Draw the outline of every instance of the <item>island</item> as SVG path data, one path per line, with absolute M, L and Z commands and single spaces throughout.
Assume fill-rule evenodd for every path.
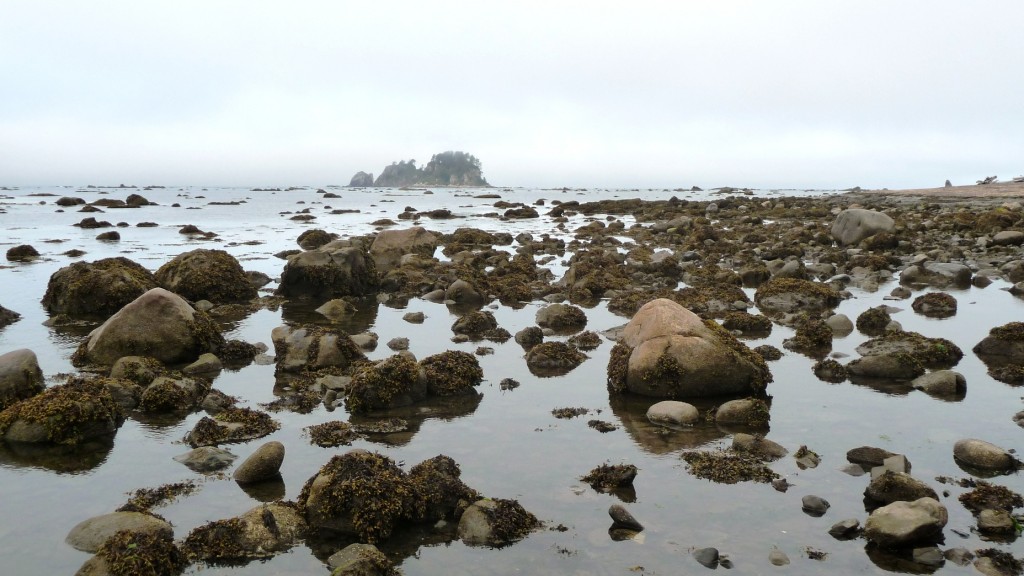
M 385 168 L 375 180 L 373 174 L 361 171 L 355 174 L 350 181 L 349 187 L 407 187 L 418 186 L 431 187 L 444 186 L 489 187 L 490 185 L 483 176 L 480 160 L 470 154 L 460 151 L 446 151 L 432 156 L 431 160 L 422 168 L 418 168 L 414 159 L 395 162 Z

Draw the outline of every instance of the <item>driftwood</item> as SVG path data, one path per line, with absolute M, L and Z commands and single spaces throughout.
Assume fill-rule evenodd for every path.
M 1013 178 L 1012 177 L 1012 182 L 1017 183 L 1024 183 L 1024 175 L 1020 175 L 1022 176 L 1017 176 Z
M 979 185 L 984 185 L 996 183 L 998 180 L 997 176 L 993 175 L 985 178 L 986 179 L 975 181 Z

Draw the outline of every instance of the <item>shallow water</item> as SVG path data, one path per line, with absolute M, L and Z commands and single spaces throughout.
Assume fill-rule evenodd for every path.
M 1018 445 L 1024 433 L 1010 418 L 1023 407 L 1021 390 L 993 380 L 971 349 L 993 326 L 1024 318 L 1024 303 L 996 284 L 952 292 L 960 304 L 957 316 L 937 321 L 913 313 L 909 301 L 885 302 L 904 309 L 892 316 L 906 329 L 953 340 L 966 354 L 955 369 L 966 376 L 969 391 L 961 402 L 943 401 L 906 388 L 822 383 L 811 372 L 812 359 L 790 352 L 770 365 L 773 375 L 770 438 L 794 451 L 804 443 L 823 457 L 819 467 L 801 471 L 790 456 L 770 465 L 795 486 L 782 494 L 763 484 L 719 485 L 691 476 L 679 456 L 684 449 L 729 446 L 732 431 L 710 425 L 669 433 L 645 423 L 644 414 L 651 400 L 610 398 L 604 383 L 610 343 L 605 341 L 581 366 L 564 376 L 544 378 L 531 374 L 515 341 L 452 344 L 450 327 L 457 315 L 443 305 L 414 299 L 401 309 L 369 302 L 346 330 L 377 332 L 381 345 L 368 356 L 377 359 L 391 354 L 385 343 L 396 335 L 410 338 L 410 350 L 419 358 L 449 349 L 472 352 L 480 345 L 493 347 L 496 354 L 478 357 L 485 376 L 479 403 L 419 406 L 405 412 L 414 433 L 353 443 L 411 465 L 442 452 L 459 462 L 465 483 L 490 497 L 516 498 L 548 526 L 515 545 L 497 550 L 438 542 L 409 533 L 383 546 L 407 574 L 669 574 L 702 572 L 689 551 L 713 545 L 729 556 L 735 574 L 760 574 L 774 570 L 767 557 L 775 546 L 789 555 L 792 565 L 777 569 L 790 574 L 877 573 L 893 569 L 892 558 L 866 553 L 864 540 L 835 541 L 826 530 L 843 518 L 867 518 L 861 498 L 868 479 L 841 472 L 847 449 L 870 444 L 908 455 L 915 475 L 942 493 L 950 515 L 944 547 L 989 548 L 971 529 L 975 520 L 955 499 L 964 489 L 934 482 L 935 476 L 969 477 L 952 460 L 952 445 L 961 438 L 978 437 L 1010 449 Z M 247 268 L 278 277 L 285 263 L 272 254 L 297 247 L 295 240 L 304 229 L 321 228 L 347 236 L 373 232 L 372 220 L 397 217 L 407 205 L 422 210 L 445 207 L 463 218 L 419 222 L 429 229 L 443 232 L 465 227 L 570 237 L 547 218 L 507 222 L 493 218 L 495 199 L 474 199 L 481 191 L 381 191 L 329 189 L 343 198 L 324 200 L 313 188 L 282 192 L 198 188 L 147 190 L 43 188 L 0 191 L 3 248 L 29 243 L 44 255 L 39 261 L 0 265 L 0 304 L 23 315 L 22 320 L 0 331 L 0 354 L 23 347 L 34 350 L 48 379 L 73 370 L 68 360 L 83 333 L 43 327 L 47 315 L 39 304 L 50 274 L 76 260 L 60 254 L 72 248 L 86 250 L 85 260 L 124 255 L 153 270 L 179 253 L 201 247 L 226 249 Z M 237 516 L 267 498 L 296 498 L 303 483 L 333 455 L 349 448 L 325 449 L 311 445 L 301 429 L 320 422 L 348 419 L 342 408 L 330 413 L 321 406 L 310 414 L 274 413 L 282 429 L 265 439 L 227 447 L 242 460 L 266 440 L 280 440 L 287 448 L 282 485 L 249 494 L 228 478 L 195 474 L 170 458 L 189 449 L 180 440 L 202 414 L 162 423 L 127 420 L 112 443 L 74 456 L 0 450 L 0 482 L 6 495 L 0 507 L 0 548 L 5 574 L 73 573 L 88 557 L 63 543 L 68 530 L 83 519 L 115 510 L 132 490 L 190 479 L 202 480 L 199 491 L 155 511 L 173 523 L 178 539 L 207 521 Z M 635 500 L 625 505 L 646 527 L 637 540 L 612 541 L 607 510 L 619 497 L 594 491 L 578 478 L 603 462 L 636 464 Z M 330 541 L 315 549 L 303 545 L 270 560 L 237 567 L 191 567 L 188 571 L 215 574 L 327 574 L 324 552 L 332 548 Z M 213 386 L 252 406 L 274 400 L 274 367 L 254 365 L 220 374 Z M 706 199 L 709 195 L 667 191 L 579 190 L 487 190 L 511 202 L 644 197 Z M 286 320 L 309 318 L 307 308 L 286 305 L 277 311 L 262 310 L 227 326 L 226 337 L 270 344 L 270 331 Z M 84 214 L 52 204 L 60 196 L 122 199 L 134 191 L 160 205 Z M 499 305 L 493 311 L 501 326 L 513 333 L 533 324 L 539 302 L 517 309 Z M 87 216 L 127 224 L 114 244 L 94 240 L 99 231 L 70 226 Z M 894 281 L 873 294 L 857 291 L 837 309 L 852 318 L 881 300 L 896 285 Z M 588 329 L 599 331 L 626 323 L 600 303 L 588 311 Z M 800 499 L 808 493 L 824 497 L 833 507 L 820 519 L 802 513 Z M 856 332 L 834 341 L 833 350 L 856 357 L 855 347 L 868 338 Z M 214 240 L 189 240 L 176 232 L 185 223 L 219 234 Z M 569 406 L 591 408 L 591 414 L 569 420 L 554 419 L 551 409 Z M 779 346 L 793 331 L 777 325 L 769 337 L 747 343 Z M 604 435 L 586 426 L 591 417 L 613 422 L 620 428 Z M 994 479 L 1018 492 L 1024 492 L 1020 474 Z M 419 326 L 400 319 L 408 311 L 423 311 L 428 319 Z M 306 207 L 317 218 L 309 224 L 288 219 Z M 497 383 L 511 376 L 522 386 L 503 392 Z M 1020 543 L 994 544 L 1020 556 Z M 808 559 L 808 549 L 828 553 L 824 560 Z M 942 573 L 974 571 L 946 564 Z M 566 226 L 569 231 L 586 221 L 578 215 Z M 143 220 L 159 223 L 157 228 L 136 228 Z M 564 270 L 558 258 L 551 266 L 557 277 Z M 755 200 L 782 194 L 758 191 Z M 213 202 L 245 201 L 237 205 L 209 205 Z M 332 215 L 339 208 L 361 212 Z

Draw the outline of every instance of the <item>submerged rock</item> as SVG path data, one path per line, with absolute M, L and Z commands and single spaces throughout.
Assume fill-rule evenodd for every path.
M 192 450 L 186 453 L 173 457 L 175 461 L 183 464 L 190 469 L 197 472 L 205 473 L 214 472 L 228 467 L 238 457 L 229 451 L 224 449 L 208 446 L 203 446 Z
M 331 576 L 396 576 L 401 573 L 395 568 L 390 560 L 375 546 L 371 544 L 355 543 L 347 546 L 329 557 L 327 561 L 328 566 L 332 571 Z

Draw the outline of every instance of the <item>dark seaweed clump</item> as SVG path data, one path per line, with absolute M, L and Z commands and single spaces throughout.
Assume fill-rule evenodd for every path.
M 742 481 L 752 481 L 764 483 L 769 483 L 780 476 L 766 466 L 762 461 L 750 455 L 733 453 L 721 450 L 714 451 L 689 451 L 682 454 L 683 460 L 687 462 L 689 471 L 698 477 L 720 483 L 732 484 Z
M 105 560 L 109 573 L 115 576 L 173 576 L 181 573 L 187 564 L 184 555 L 167 535 L 126 531 L 120 531 L 107 539 L 97 552 L 97 556 Z

